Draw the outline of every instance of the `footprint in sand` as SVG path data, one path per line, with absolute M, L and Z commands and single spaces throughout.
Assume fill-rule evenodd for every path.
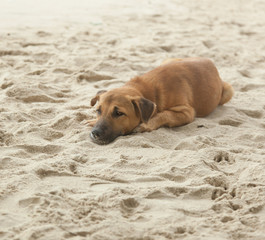
M 160 46 L 161 49 L 167 52 L 171 52 L 174 51 L 175 46 L 173 45 L 164 45 Z
M 0 54 L 1 58 L 3 56 L 26 56 L 30 54 L 28 53 L 23 51 L 15 50 L 0 50 Z
M 212 194 L 211 199 L 214 200 L 215 200 L 220 197 L 227 192 L 221 188 L 215 188 L 212 192 Z
M 256 214 L 260 212 L 264 209 L 264 204 L 255 204 L 249 208 L 249 212 L 255 214 Z
M 241 125 L 242 123 L 241 121 L 232 119 L 222 119 L 224 120 L 220 120 L 219 123 L 221 125 L 226 125 L 234 127 L 237 127 Z
M 265 85 L 263 84 L 249 84 L 245 85 L 246 86 L 240 88 L 241 93 L 242 92 L 245 92 L 258 89 L 265 88 Z
M 128 137 L 125 136 L 121 138 L 119 138 L 114 142 L 113 147 L 113 148 L 126 147 L 133 148 L 131 147 L 144 148 L 160 148 L 160 147 L 154 144 L 140 136 L 135 136 L 134 140 L 132 141 L 126 138 Z
M 258 110 L 242 109 L 237 109 L 236 111 L 240 113 L 242 113 L 252 118 L 256 118 L 258 119 L 262 118 L 263 115 L 262 110 Z
M 33 57 L 35 63 L 40 64 L 46 64 L 54 54 L 52 54 L 45 52 L 40 52 L 42 53 L 38 53 L 31 56 Z
M 165 38 L 163 37 L 171 34 L 171 32 L 169 31 L 160 31 L 155 33 L 157 34 L 155 35 Z
M 240 33 L 241 35 L 252 36 L 257 34 L 257 32 L 249 30 L 241 30 Z
M 210 49 L 211 48 L 215 45 L 213 41 L 209 40 L 204 40 L 206 41 L 202 41 L 203 45 L 208 48 Z
M 45 46 L 50 44 L 46 43 L 42 43 L 32 42 L 23 43 L 25 42 L 19 44 L 24 48 L 29 47 L 33 47 L 31 46 L 35 47 L 38 46 L 36 47 L 41 46 Z
M 35 174 L 41 179 L 49 177 L 58 176 L 58 177 L 61 176 L 61 177 L 64 176 L 75 176 L 75 174 L 73 172 L 69 171 L 70 172 L 66 171 L 61 171 L 54 169 L 51 168 L 47 166 L 42 166 L 44 167 L 39 167 L 35 170 Z
M 172 195 L 172 196 L 179 197 L 186 199 L 203 199 L 214 200 L 218 198 L 223 195 L 226 191 L 225 189 L 221 187 L 207 186 L 201 186 L 197 187 L 170 187 L 166 188 L 166 191 Z
M 71 118 L 67 115 L 68 116 L 64 115 L 62 115 L 58 116 L 55 120 L 54 119 L 50 125 L 51 128 L 58 130 L 62 130 L 66 129 L 70 126 L 71 122 Z
M 169 173 L 162 173 L 160 174 L 159 175 L 159 176 L 164 178 L 168 180 L 180 183 L 182 183 L 186 181 L 186 178 L 184 176 L 180 175 L 176 175 Z
M 89 160 L 89 156 L 85 154 L 79 154 L 75 155 L 73 158 L 72 156 L 72 160 L 82 164 L 84 164 Z
M 54 140 L 62 138 L 65 135 L 61 132 L 59 131 L 55 131 L 47 129 L 45 131 L 41 131 L 41 137 L 46 140 L 49 141 L 54 141 Z
M 243 77 L 250 78 L 252 77 L 252 75 L 250 71 L 246 69 L 240 69 L 242 70 L 238 70 L 238 71 Z
M 9 97 L 16 98 L 14 99 L 20 100 L 26 103 L 41 102 L 46 102 L 55 103 L 64 102 L 64 101 L 60 99 L 60 100 L 55 99 L 49 96 L 42 91 L 39 90 L 39 89 L 32 87 L 27 88 L 13 87 L 13 88 L 7 91 L 6 94 Z
M 236 200 L 232 200 L 230 201 L 229 202 L 229 207 L 234 211 L 236 211 L 243 208 L 243 207 L 242 203 Z
M 92 71 L 87 71 L 83 73 L 82 73 L 77 76 L 77 82 L 82 82 L 84 80 L 88 82 L 94 82 L 102 80 L 110 80 L 115 78 L 107 74 L 102 74 Z
M 36 135 L 39 137 L 41 137 L 43 139 L 51 142 L 61 138 L 64 137 L 64 133 L 62 131 L 58 131 L 51 129 L 46 126 L 40 126 L 42 127 L 37 126 L 39 127 L 33 127 L 28 131 L 26 132 L 28 133 Z
M 205 186 L 193 187 L 167 187 L 161 190 L 155 190 L 149 193 L 146 197 L 148 199 L 170 199 L 174 198 L 189 199 L 203 199 L 214 200 L 219 197 L 223 195 L 226 192 L 224 188 L 219 187 L 207 186 L 203 185 Z
M 73 71 L 69 69 L 63 68 L 57 68 L 53 70 L 53 73 L 57 73 L 72 74 L 73 72 Z
M 229 186 L 229 182 L 227 178 L 222 174 L 217 174 L 219 175 L 211 176 L 206 176 L 204 179 L 205 183 L 209 184 L 214 187 L 219 187 L 225 189 L 223 190 L 227 190 Z
M 228 153 L 223 151 L 221 151 L 219 152 L 215 155 L 213 160 L 218 163 L 223 162 L 227 162 L 231 163 L 235 161 L 230 157 Z
M 146 197 L 146 199 L 162 199 L 160 200 L 167 199 L 171 199 L 175 197 L 170 193 L 170 190 L 169 193 L 165 191 L 159 190 L 155 190 L 149 193 L 148 194 Z
M 24 208 L 34 205 L 39 204 L 41 202 L 41 198 L 39 197 L 28 197 L 30 198 L 26 198 L 19 200 L 19 206 L 23 208 Z
M 235 219 L 231 216 L 225 216 L 221 218 L 221 222 L 224 223 L 229 222 Z
M 4 78 L 5 79 L 1 81 L 1 78 L 0 81 L 3 82 L 0 86 L 1 90 L 2 88 L 3 90 L 8 88 L 14 85 L 13 81 L 9 80 L 8 80 Z
M 31 145 L 26 144 L 22 145 L 17 145 L 16 147 L 23 149 L 27 152 L 33 154 L 39 153 L 40 154 L 42 153 L 50 155 L 54 155 L 58 153 L 62 150 L 62 146 L 51 144 L 40 146 L 42 145 Z
M 186 194 L 190 191 L 185 187 L 167 187 L 166 190 L 170 193 L 174 195 L 176 197 L 178 197 L 183 194 Z
M 42 38 L 51 36 L 52 34 L 48 32 L 43 31 L 40 31 L 36 32 L 36 34 L 37 36 Z
M 175 150 L 190 150 L 197 151 L 198 149 L 202 149 L 211 146 L 216 146 L 217 144 L 216 140 L 213 138 L 207 136 L 203 136 L 203 135 L 201 136 L 191 137 L 187 138 L 184 140 L 180 141 L 178 144 L 175 148 Z
M 69 96 L 62 91 L 57 91 L 57 90 L 50 87 L 44 87 L 40 85 L 35 85 L 37 86 L 32 86 L 24 87 L 14 86 L 9 89 L 6 93 L 7 96 L 10 97 L 20 100 L 26 103 L 40 102 L 61 103 L 65 102 L 65 98 Z
M 46 72 L 46 70 L 38 70 L 31 72 L 26 75 L 34 75 L 32 76 L 37 75 L 41 75 L 41 74 Z
M 9 133 L 5 131 L 0 130 L 0 146 L 9 145 L 13 142 L 14 138 L 13 134 Z
M 256 216 L 254 216 L 248 215 L 247 214 L 241 217 L 240 218 L 240 222 L 243 226 L 250 227 L 252 228 L 250 229 L 256 229 L 257 225 L 259 222 L 259 218 Z M 257 238 L 257 239 L 261 239 L 263 240 L 263 236 L 265 235 L 261 236 L 261 238 Z
M 128 199 L 124 199 L 120 202 L 120 206 L 123 212 L 124 210 L 127 213 L 131 213 L 141 204 L 134 198 L 126 198 Z

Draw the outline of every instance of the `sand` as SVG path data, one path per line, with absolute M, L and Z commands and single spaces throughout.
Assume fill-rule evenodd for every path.
M 0 239 L 96 239 L 129 239 L 133 240 L 172 239 L 206 239 L 265 240 L 265 62 L 265 14 L 265 2 L 260 0 L 246 1 L 217 0 L 189 1 L 160 0 L 148 1 L 135 0 L 123 1 L 51 1 L 15 1 L 1 0 L 0 5 Z M 90 107 L 90 100 L 98 90 L 114 88 L 120 86 L 133 77 L 155 68 L 166 58 L 195 56 L 208 57 L 214 61 L 223 79 L 233 85 L 236 94 L 228 104 L 218 108 L 206 118 L 197 118 L 193 123 L 177 128 L 162 128 L 152 132 L 119 137 L 115 142 L 105 146 L 93 144 L 89 137 L 90 128 L 84 122 L 95 117 L 95 108 Z

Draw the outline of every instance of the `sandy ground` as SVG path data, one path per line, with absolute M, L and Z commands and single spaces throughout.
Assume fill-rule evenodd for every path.
M 43 239 L 132 239 L 144 240 L 161 239 L 227 239 L 242 240 L 246 239 L 263 240 L 265 235 L 265 65 L 265 2 L 260 0 L 249 1 L 229 0 L 176 1 L 171 0 L 151 1 L 132 0 L 126 1 L 59 1 L 15 1 L 1 0 L 0 5 L 0 239 Z M 193 56 L 209 57 L 215 62 L 223 79 L 232 84 L 236 93 L 231 102 L 217 109 L 206 118 L 198 118 L 191 124 L 181 127 L 169 129 L 163 128 L 153 132 L 120 137 L 113 143 L 106 146 L 94 145 L 89 138 L 90 128 L 85 125 L 85 120 L 95 117 L 95 109 L 90 107 L 90 100 L 99 89 L 109 89 L 120 86 L 131 78 L 157 67 L 165 58 Z

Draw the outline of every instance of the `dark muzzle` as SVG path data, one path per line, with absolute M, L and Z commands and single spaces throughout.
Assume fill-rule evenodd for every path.
M 121 134 L 119 134 L 114 132 L 110 124 L 109 124 L 105 121 L 99 121 L 92 130 L 90 134 L 90 137 L 94 143 L 102 145 L 107 144 L 111 142 L 117 137 Z

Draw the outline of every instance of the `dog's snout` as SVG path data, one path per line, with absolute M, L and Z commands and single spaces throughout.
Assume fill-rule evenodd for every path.
M 105 121 L 100 121 L 92 130 L 90 133 L 90 137 L 94 143 L 101 144 L 107 144 L 113 141 L 116 137 L 120 135 L 119 133 L 115 133 L 108 123 Z
M 100 137 L 100 133 L 99 130 L 95 129 L 91 132 L 91 137 L 96 140 L 97 139 Z

